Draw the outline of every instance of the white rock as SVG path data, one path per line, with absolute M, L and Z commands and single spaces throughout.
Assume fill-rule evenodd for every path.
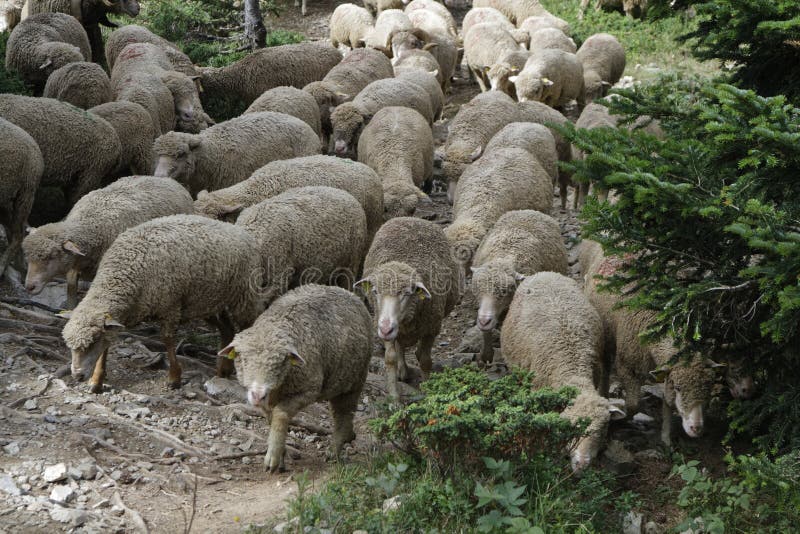
M 48 482 L 55 482 L 63 480 L 67 477 L 67 466 L 63 463 L 59 463 L 45 468 L 43 475 L 43 479 Z
M 400 495 L 398 495 L 385 500 L 384 501 L 382 507 L 382 512 L 385 514 L 391 511 L 394 511 L 399 509 L 402 503 L 402 499 Z
M 76 468 L 79 472 L 82 478 L 88 480 L 94 479 L 97 474 L 97 464 L 93 461 L 81 462 Z
M 19 496 L 23 493 L 16 484 L 11 476 L 7 475 L 0 476 L 0 489 L 4 492 L 13 496 Z
M 642 514 L 634 511 L 630 511 L 623 517 L 622 526 L 622 534 L 642 534 L 642 524 L 643 518 Z
M 56 485 L 52 490 L 50 494 L 50 499 L 55 502 L 60 503 L 67 503 L 74 499 L 76 495 L 74 490 L 70 487 L 66 485 Z
M 30 399 L 26 401 L 25 402 L 23 406 L 25 409 L 30 411 L 38 408 L 38 404 L 36 399 Z
M 60 507 L 56 507 L 50 511 L 50 516 L 52 520 L 63 523 L 67 523 L 75 527 L 85 524 L 88 519 L 87 513 L 83 511 Z
M 14 441 L 14 442 L 9 443 L 3 447 L 4 452 L 8 455 L 13 456 L 19 455 L 20 449 L 18 442 Z

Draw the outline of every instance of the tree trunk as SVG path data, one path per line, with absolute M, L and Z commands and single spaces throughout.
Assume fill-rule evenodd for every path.
M 264 48 L 266 44 L 266 30 L 260 8 L 259 0 L 245 0 L 244 4 L 245 20 L 245 34 L 252 44 L 253 48 Z

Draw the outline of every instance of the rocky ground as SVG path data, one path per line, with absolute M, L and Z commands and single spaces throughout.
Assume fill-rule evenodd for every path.
M 218 339 L 204 324 L 185 325 L 180 336 L 184 383 L 180 391 L 166 389 L 165 360 L 156 325 L 144 325 L 121 335 L 119 343 L 111 349 L 105 392 L 91 395 L 86 385 L 74 383 L 68 375 L 69 353 L 59 336 L 64 320 L 53 314 L 64 304 L 65 284 L 51 284 L 43 294 L 32 300 L 16 281 L 0 283 L 0 458 L 0 532 L 189 532 L 239 532 L 248 525 L 273 524 L 285 520 L 285 503 L 297 490 L 291 474 L 306 471 L 316 484 L 323 480 L 329 467 L 325 460 L 331 425 L 326 405 L 312 405 L 295 420 L 289 439 L 288 474 L 266 475 L 261 466 L 268 428 L 262 415 L 245 404 L 238 384 L 214 378 L 214 355 Z M 626 477 L 626 485 L 644 494 L 662 487 L 671 463 L 657 444 L 657 387 L 645 400 L 645 412 L 631 422 L 612 427 L 612 444 L 602 463 Z M 474 323 L 476 304 L 469 294 L 446 321 L 433 355 L 439 366 L 463 365 L 477 349 L 468 332 Z M 380 446 L 365 427 L 385 393 L 380 348 L 378 344 L 356 418 L 357 439 L 346 451 L 346 461 L 359 462 Z M 288 4 L 282 18 L 269 21 L 273 26 L 299 31 L 316 40 L 327 35 L 327 19 L 335 4 L 311 1 L 306 19 Z M 560 212 L 558 197 L 553 198 L 553 213 L 559 221 L 570 256 L 570 275 L 581 280 L 577 257 L 580 225 L 573 212 Z M 446 118 L 435 125 L 436 146 L 443 145 L 448 121 L 461 105 L 477 93 L 477 87 L 458 76 L 445 111 Z M 450 222 L 450 210 L 440 186 L 432 193 L 433 205 L 420 210 L 417 215 L 444 225 Z M 674 521 L 674 512 L 654 502 L 643 509 L 651 533 Z M 716 438 L 695 442 L 691 451 L 709 457 L 721 457 Z

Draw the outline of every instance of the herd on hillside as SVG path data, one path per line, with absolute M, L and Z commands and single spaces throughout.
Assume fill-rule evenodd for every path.
M 354 438 L 353 415 L 367 375 L 375 334 L 384 346 L 388 396 L 400 398 L 399 382 L 410 378 L 404 352 L 413 346 L 424 377 L 432 371 L 431 351 L 444 320 L 468 290 L 477 298 L 476 325 L 484 337 L 478 363 L 494 361 L 493 332 L 499 328 L 502 357 L 511 365 L 534 371 L 536 386 L 575 386 L 580 393 L 563 416 L 592 420 L 585 436 L 570 450 L 574 470 L 586 468 L 603 448 L 610 420 L 635 414 L 643 382 L 655 377 L 665 381 L 662 439 L 669 444 L 672 409 L 679 412 L 684 432 L 693 438 L 703 433 L 703 410 L 716 380 L 722 379 L 736 398 L 753 394 L 753 380 L 732 366 L 722 367 L 699 355 L 670 367 L 677 350 L 670 341 L 643 346 L 638 335 L 653 318 L 652 313 L 617 308 L 618 295 L 597 291 L 597 275 L 611 276 L 623 260 L 604 256 L 599 244 L 584 240 L 580 257 L 584 288 L 568 277 L 567 253 L 557 221 L 550 216 L 556 183 L 564 210 L 572 180 L 557 164 L 584 156 L 547 124 L 565 124 L 564 106 L 578 104 L 580 128 L 616 127 L 617 119 L 597 102 L 622 77 L 625 50 L 611 34 L 593 34 L 577 49 L 567 24 L 533 0 L 475 0 L 460 29 L 447 7 L 432 0 L 381 0 L 339 5 L 330 18 L 330 43 L 302 43 L 259 50 L 222 69 L 196 67 L 178 47 L 139 25 L 120 26 L 103 43 L 98 24 L 109 24 L 108 13 L 137 15 L 137 0 L 28 0 L 21 22 L 10 9 L 6 65 L 32 86 L 39 97 L 0 94 L 0 213 L 9 245 L 0 259 L 0 274 L 9 264 L 26 265 L 25 289 L 36 295 L 55 278 L 66 278 L 68 318 L 62 335 L 72 354 L 72 374 L 102 393 L 108 352 L 117 331 L 147 321 L 159 322 L 169 364 L 168 385 L 181 387 L 181 368 L 175 352 L 179 325 L 203 319 L 221 332 L 217 375 L 239 377 L 250 402 L 271 418 L 266 468 L 284 469 L 285 441 L 290 418 L 312 402 L 330 400 L 334 423 L 332 455 Z M 447 227 L 413 216 L 418 205 L 428 203 L 434 164 L 433 123 L 440 119 L 454 73 L 463 64 L 481 89 L 451 120 L 441 162 L 454 217 Z M 36 193 L 46 188 L 60 189 L 72 209 L 38 228 L 26 227 Z M 215 124 L 202 104 L 232 96 L 250 106 L 240 116 Z M 624 402 L 607 398 L 612 367 L 624 390 Z M 663 137 L 657 123 L 643 116 L 633 127 Z M 88 293 L 78 302 L 78 279 L 92 279 Z M 590 187 L 575 190 L 573 208 L 583 202 Z M 647 6 L 624 0 L 625 13 Z

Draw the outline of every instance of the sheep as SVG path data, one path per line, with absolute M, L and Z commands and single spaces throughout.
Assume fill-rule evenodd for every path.
M 520 23 L 529 17 L 536 16 L 546 16 L 551 14 L 540 4 L 539 0 L 476 0 L 472 3 L 474 8 L 481 7 L 491 7 L 496 9 L 506 16 L 510 22 L 519 27 Z
M 398 380 L 406 380 L 409 375 L 405 360 L 405 349 L 417 344 L 416 356 L 425 377 L 432 369 L 431 350 L 444 318 L 450 313 L 458 299 L 458 273 L 442 229 L 433 222 L 411 217 L 398 217 L 387 221 L 377 233 L 365 260 L 364 278 L 354 285 L 368 296 L 374 310 L 378 335 L 384 345 L 388 396 L 399 400 Z
M 551 178 L 554 185 L 558 179 L 559 174 L 558 167 L 558 157 L 555 139 L 549 129 L 541 124 L 526 122 L 515 122 L 507 125 L 494 135 L 484 149 L 484 153 L 488 153 L 496 149 L 509 148 L 520 148 L 525 150 L 536 158 Z
M 438 63 L 433 55 L 427 49 L 409 49 L 402 52 L 393 58 L 393 63 L 396 77 L 398 71 L 405 69 L 412 69 L 421 70 L 427 72 L 436 72 L 436 77 L 440 87 L 444 85 L 442 73 Z
M 198 134 L 170 132 L 157 138 L 152 148 L 158 160 L 154 175 L 173 178 L 187 186 L 192 195 L 196 195 L 199 191 L 220 189 L 237 183 L 247 178 L 256 170 L 271 161 L 315 154 L 320 154 L 321 148 L 319 136 L 303 121 L 285 114 L 272 112 L 260 112 L 247 114 L 213 126 Z
M 520 121 L 531 122 L 539 124 L 547 124 L 562 125 L 569 121 L 562 113 L 540 102 L 534 101 L 527 101 L 518 103 Z M 558 160 L 562 162 L 567 162 L 571 161 L 571 146 L 568 140 L 563 137 L 555 128 L 549 128 L 556 142 L 556 151 L 558 156 Z M 571 172 L 559 171 L 558 179 L 560 187 L 562 210 L 566 209 L 567 185 L 573 185 L 571 178 Z M 577 200 L 577 193 L 575 197 Z
M 83 109 L 88 109 L 110 101 L 111 97 L 110 81 L 104 70 L 97 63 L 83 62 L 75 62 L 66 65 L 54 71 L 47 79 L 42 96 L 66 102 Z
M 450 81 L 455 71 L 459 53 L 456 42 L 449 35 L 441 34 L 430 34 L 420 29 L 416 28 L 408 31 L 398 31 L 392 37 L 392 61 L 396 68 L 406 68 L 410 63 L 417 67 L 430 72 L 435 70 L 443 92 L 448 92 Z M 431 63 L 429 55 L 434 59 L 436 63 Z
M 672 405 L 681 417 L 684 431 L 691 437 L 698 437 L 703 431 L 703 406 L 709 401 L 716 372 L 720 370 L 721 366 L 698 355 L 691 356 L 689 360 L 671 365 L 678 352 L 671 339 L 666 339 L 647 345 L 642 344 L 639 334 L 648 328 L 655 318 L 655 312 L 651 310 L 634 310 L 619 307 L 621 296 L 607 291 L 599 292 L 598 287 L 602 282 L 597 275 L 605 277 L 613 275 L 624 263 L 624 259 L 617 257 L 604 257 L 601 246 L 596 242 L 584 240 L 581 246 L 580 262 L 584 278 L 584 292 L 602 317 L 607 340 L 606 344 L 607 350 L 615 355 L 616 372 L 625 392 L 625 404 L 629 412 L 636 411 L 639 402 L 641 387 L 649 376 L 665 381 L 665 390 L 662 406 L 663 416 L 661 434 L 662 441 L 668 446 L 671 442 L 671 429 Z
M 428 33 L 426 41 L 428 45 L 431 53 L 437 61 L 442 80 L 442 89 L 444 93 L 449 92 L 450 84 L 451 80 L 454 75 L 456 68 L 460 62 L 459 51 L 460 46 L 456 38 L 447 33 Z
M 448 134 L 444 149 L 443 172 L 448 182 L 448 201 L 453 202 L 457 182 L 467 166 L 478 158 L 494 134 L 508 124 L 519 120 L 519 109 L 514 101 L 506 94 L 498 91 L 491 91 L 478 95 L 461 107 L 448 126 Z
M 363 131 L 358 141 L 358 160 L 370 166 L 382 179 L 384 195 L 384 207 L 386 219 L 412 215 L 415 211 L 419 200 L 430 200 L 419 188 L 423 183 L 432 180 L 433 164 L 433 137 L 430 127 L 419 113 L 412 109 L 401 107 L 387 107 L 378 111 Z
M 518 100 L 522 102 L 529 100 L 539 101 L 558 109 L 573 100 L 577 100 L 578 104 L 582 106 L 585 98 L 583 70 L 582 64 L 576 55 L 557 49 L 538 49 L 532 53 L 521 72 L 517 75 L 508 77 L 510 82 L 514 84 Z
M 226 188 L 210 192 L 204 191 L 198 192 L 195 208 L 195 212 L 214 218 L 220 218 L 237 214 L 243 209 L 295 187 L 312 186 L 324 186 L 335 187 L 346 191 L 359 201 L 367 216 L 367 247 L 377 230 L 383 222 L 384 215 L 383 204 L 383 192 L 381 180 L 373 170 L 364 164 L 330 156 L 317 155 L 270 162 L 254 172 L 248 179 Z
M 609 88 L 619 80 L 625 69 L 626 61 L 624 48 L 614 36 L 606 33 L 599 33 L 591 36 L 585 40 L 576 54 L 583 67 L 584 84 L 587 101 L 592 101 L 606 95 Z
M 549 28 L 542 28 L 530 33 L 530 44 L 531 50 L 552 49 L 558 49 L 571 54 L 576 54 L 577 47 L 574 41 L 558 28 L 551 27 Z
M 487 153 L 465 171 L 458 183 L 455 202 L 453 206 L 453 221 L 445 231 L 455 258 L 461 269 L 461 282 L 465 280 L 466 270 L 470 265 L 481 241 L 504 213 L 514 210 L 533 209 L 546 214 L 550 213 L 552 201 L 552 181 L 535 157 L 520 148 L 503 148 Z
M 487 91 L 491 88 L 497 90 L 505 90 L 508 77 L 519 71 L 529 55 L 506 29 L 493 23 L 480 23 L 472 26 L 464 38 L 465 59 L 471 74 L 476 80 L 482 91 Z
M 371 319 L 364 305 L 356 296 L 342 289 L 311 284 L 292 290 L 280 298 L 247 329 L 239 332 L 220 354 L 234 359 L 239 381 L 247 390 L 248 402 L 262 409 L 269 422 L 268 448 L 264 460 L 265 468 L 272 471 L 285 469 L 285 443 L 290 421 L 298 411 L 315 401 L 329 400 L 333 419 L 332 456 L 338 458 L 344 444 L 354 439 L 353 415 L 366 379 L 372 348 Z
M 572 468 L 576 472 L 585 469 L 598 454 L 606 437 L 609 420 L 625 418 L 625 412 L 608 401 L 602 383 L 609 370 L 603 354 L 603 331 L 600 317 L 578 287 L 575 281 L 561 274 L 550 272 L 540 272 L 524 280 L 517 289 L 508 311 L 501 334 L 501 349 L 506 363 L 534 372 L 534 387 L 575 387 L 579 392 L 572 404 L 562 412 L 562 416 L 574 422 L 581 418 L 589 418 L 590 422 L 585 434 L 570 452 Z
M 145 27 L 134 25 L 126 25 L 112 32 L 106 41 L 105 52 L 109 71 L 113 71 L 114 65 L 118 56 L 126 45 L 133 43 L 148 43 L 156 45 L 164 52 L 172 66 L 172 69 L 193 78 L 200 75 L 189 57 L 185 54 L 173 43 L 153 33 Z
M 590 103 L 584 108 L 575 124 L 576 128 L 584 129 L 607 128 L 616 128 L 618 122 L 618 118 L 610 114 L 607 107 L 599 103 Z M 583 205 L 589 192 L 590 184 L 588 183 L 581 183 L 579 188 L 578 205 Z M 579 148 L 572 146 L 572 160 L 585 160 L 585 154 Z M 600 201 L 605 201 L 609 192 L 603 188 L 597 192 L 597 187 L 595 192 Z
M 102 63 L 105 59 L 100 25 L 115 27 L 117 26 L 108 19 L 108 14 L 123 15 L 134 17 L 138 15 L 140 9 L 139 0 L 27 0 L 26 7 L 32 15 L 39 13 L 60 13 L 70 15 L 79 21 L 88 36 L 88 41 L 91 46 L 91 57 L 95 62 Z
M 8 264 L 16 259 L 23 239 L 25 225 L 32 207 L 35 193 L 40 181 L 44 168 L 44 162 L 39 148 L 34 139 L 23 129 L 0 117 L 0 152 L 3 156 L 0 160 L 0 223 L 4 228 L 8 246 L 0 256 L 0 278 L 2 278 Z
M 385 54 L 370 48 L 360 48 L 352 51 L 338 64 L 331 69 L 321 81 L 314 81 L 304 86 L 303 90 L 310 93 L 315 99 L 319 107 L 323 134 L 326 139 L 332 134 L 332 127 L 330 121 L 330 116 L 332 109 L 344 102 L 352 100 L 361 90 L 372 82 L 380 79 L 394 77 L 391 61 Z
M 43 87 L 49 75 L 56 70 L 70 63 L 86 61 L 91 61 L 91 53 L 86 33 L 80 23 L 71 16 L 59 13 L 44 13 L 27 18 L 15 27 L 8 39 L 5 61 L 5 69 L 16 71 L 23 80 L 39 89 Z
M 204 101 L 214 101 L 230 97 L 239 98 L 247 107 L 262 94 L 269 89 L 280 86 L 304 87 L 312 82 L 322 80 L 330 70 L 342 60 L 342 54 L 336 49 L 316 43 L 307 42 L 296 44 L 284 45 L 257 50 L 232 64 L 221 68 L 201 68 L 203 92 L 202 96 Z
M 153 153 L 152 149 L 156 134 L 150 116 L 144 108 L 136 103 L 124 101 L 113 101 L 88 109 L 89 112 L 106 120 L 113 128 L 121 141 L 121 150 L 117 168 L 108 175 L 105 179 L 135 175 L 148 175 L 154 168 Z
M 407 15 L 400 9 L 387 9 L 381 11 L 377 17 L 373 28 L 365 35 L 365 46 L 373 48 L 382 52 L 388 57 L 392 57 L 391 44 L 392 37 L 396 32 L 413 30 L 413 26 Z
M 22 128 L 35 140 L 41 151 L 45 166 L 41 181 L 42 186 L 58 187 L 63 190 L 69 203 L 73 204 L 86 193 L 100 186 L 103 179 L 116 168 L 121 152 L 120 140 L 111 125 L 102 118 L 54 99 L 30 97 L 10 94 L 0 94 L 0 116 Z
M 22 8 L 24 4 L 24 0 L 0 0 L 0 32 L 12 31 L 21 20 L 21 16 Z
M 114 69 L 111 74 L 111 84 L 115 100 L 125 100 L 138 103 L 150 112 L 159 133 L 165 133 L 174 129 L 191 133 L 196 133 L 207 127 L 211 121 L 203 110 L 194 79 L 174 70 L 164 51 L 160 46 L 149 43 L 133 43 L 126 45 L 117 57 Z M 157 103 L 153 102 L 153 98 L 157 98 Z
M 280 112 L 298 118 L 310 126 L 318 136 L 322 137 L 320 111 L 316 100 L 310 93 L 294 87 L 286 86 L 281 86 L 269 90 L 264 93 L 250 105 L 244 113 L 250 113 L 266 111 Z
M 599 11 L 603 8 L 609 8 L 617 10 L 621 8 L 627 18 L 632 18 L 636 15 L 642 18 L 646 15 L 648 4 L 648 0 L 595 0 L 595 10 Z M 586 9 L 592 0 L 581 0 L 578 16 L 578 20 L 583 20 Z
M 103 255 L 119 234 L 127 229 L 149 220 L 168 215 L 193 213 L 192 199 L 186 190 L 174 180 L 144 176 L 132 176 L 118 180 L 107 187 L 90 192 L 77 202 L 63 221 L 44 225 L 31 230 L 22 243 L 28 266 L 25 286 L 29 293 L 36 295 L 41 292 L 49 281 L 56 277 L 67 276 L 67 308 L 72 309 L 77 303 L 77 285 L 80 277 L 91 277 Z
M 417 10 L 426 10 L 431 11 L 443 19 L 446 24 L 446 33 L 456 38 L 458 37 L 457 25 L 454 17 L 446 7 L 440 3 L 434 0 L 411 0 L 406 6 L 404 10 L 411 20 L 411 14 Z
M 147 221 L 121 233 L 102 257 L 93 282 L 87 294 L 70 315 L 61 335 L 72 354 L 71 372 L 73 376 L 82 382 L 93 368 L 90 381 L 92 393 L 101 393 L 105 374 L 107 352 L 117 330 L 135 326 L 145 319 L 159 321 L 169 363 L 168 386 L 177 389 L 181 384 L 181 368 L 176 355 L 175 332 L 181 322 L 203 318 L 220 329 L 222 347 L 231 342 L 236 327 L 249 327 L 263 309 L 256 290 L 261 284 L 260 260 L 253 252 L 257 246 L 254 238 L 245 230 L 234 225 L 195 215 L 173 215 Z M 224 377 L 232 372 L 232 361 L 220 357 L 217 366 L 217 374 Z
M 347 102 L 338 106 L 331 114 L 331 122 L 333 129 L 334 152 L 337 156 L 344 157 L 352 153 L 357 149 L 358 137 L 364 127 L 378 110 L 384 107 L 395 106 L 408 107 L 417 111 L 425 118 L 430 126 L 433 121 L 433 112 L 430 98 L 427 91 L 423 87 L 403 79 L 386 78 L 373 82 L 356 95 L 352 102 Z
M 447 35 L 450 31 L 450 22 L 448 18 L 441 16 L 439 12 L 428 8 L 423 9 L 417 9 L 406 11 L 406 13 L 413 26 L 429 34 L 438 34 Z M 452 38 L 457 38 L 457 35 L 451 35 Z
M 330 39 L 331 45 L 335 48 L 339 48 L 344 50 L 364 47 L 366 36 L 373 27 L 374 23 L 373 17 L 368 10 L 354 4 L 346 3 L 337 6 L 333 12 L 330 19 Z
M 476 324 L 483 333 L 483 347 L 481 353 L 481 362 L 488 363 L 493 361 L 492 330 L 497 327 L 500 318 L 508 308 L 518 285 L 524 278 L 542 271 L 550 271 L 567 275 L 568 263 L 567 252 L 562 239 L 559 223 L 551 217 L 535 210 L 509 211 L 500 217 L 478 247 L 472 266 L 472 291 L 479 304 Z
M 531 35 L 536 31 L 543 28 L 556 28 L 561 30 L 565 35 L 570 36 L 571 34 L 571 29 L 568 23 L 565 21 L 548 13 L 549 14 L 544 15 L 529 17 L 518 23 L 519 29 L 526 32 Z
M 402 79 L 423 87 L 427 91 L 431 101 L 434 121 L 441 119 L 444 106 L 445 97 L 440 84 L 434 72 L 428 72 L 414 68 L 398 68 L 395 75 L 398 79 Z
M 472 26 L 483 23 L 487 23 L 499 26 L 508 32 L 515 40 L 519 44 L 528 47 L 530 40 L 530 35 L 528 31 L 522 29 L 518 29 L 510 22 L 506 16 L 496 9 L 489 7 L 480 7 L 470 9 L 464 17 L 462 24 L 462 36 L 466 36 Z
M 377 17 L 380 17 L 385 11 L 392 10 L 401 10 L 404 6 L 403 0 L 363 0 L 364 7 L 372 14 Z
M 256 238 L 263 276 L 262 298 L 267 306 L 290 288 L 303 284 L 318 283 L 350 288 L 355 280 L 366 250 L 366 218 L 363 208 L 352 195 L 340 189 L 323 186 L 308 186 L 289 190 L 244 209 L 235 224 L 243 228 Z

